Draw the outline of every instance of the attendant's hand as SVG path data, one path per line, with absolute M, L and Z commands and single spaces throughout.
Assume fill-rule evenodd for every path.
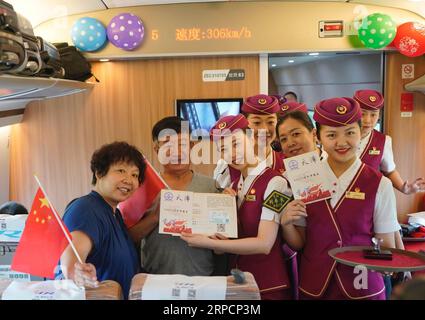
M 76 262 L 74 266 L 74 281 L 78 286 L 82 286 L 91 288 L 95 288 L 99 287 L 99 282 L 97 281 L 96 270 L 93 264 L 87 263 L 82 263 Z
M 293 224 L 303 218 L 306 218 L 307 216 L 305 203 L 300 200 L 293 200 L 287 205 L 282 214 L 280 222 L 282 226 L 286 226 L 292 224 Z
M 194 247 L 207 248 L 211 248 L 211 245 L 214 240 L 205 235 L 199 234 L 188 233 L 182 232 L 180 235 L 181 239 L 187 242 L 189 246 Z
M 225 236 L 221 234 L 217 233 L 208 237 L 211 239 L 216 240 L 228 240 L 230 239 Z M 214 253 L 218 255 L 221 255 L 225 253 L 226 252 L 222 251 L 214 250 Z
M 402 187 L 402 189 L 401 191 L 405 194 L 411 194 L 425 191 L 425 179 L 421 178 L 417 178 L 414 182 L 410 183 L 407 181 L 405 181 Z
M 233 196 L 237 196 L 237 192 L 233 189 L 229 187 L 227 188 L 225 188 L 222 193 L 225 194 L 231 195 Z
M 219 240 L 228 240 L 229 238 L 219 233 L 215 233 L 214 235 L 209 236 L 210 239 Z

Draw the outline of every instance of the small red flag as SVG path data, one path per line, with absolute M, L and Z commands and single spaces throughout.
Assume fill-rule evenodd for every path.
M 149 163 L 147 163 L 145 174 L 145 178 L 143 182 L 130 198 L 120 203 L 119 206 L 120 212 L 122 213 L 123 219 L 127 227 L 129 228 L 133 226 L 142 218 L 145 213 L 152 205 L 155 199 L 162 189 L 167 188 L 167 187 L 163 181 Z
M 68 234 L 71 240 L 71 236 L 65 225 L 60 221 L 65 229 L 62 229 L 48 201 L 41 188 L 38 188 L 29 214 L 26 223 L 25 227 L 14 256 L 11 267 L 12 270 L 22 272 L 41 277 L 54 278 L 55 269 L 58 264 L 61 255 L 69 243 L 66 238 L 64 231 Z

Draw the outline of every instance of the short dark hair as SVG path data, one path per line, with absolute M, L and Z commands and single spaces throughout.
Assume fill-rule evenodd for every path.
M 289 91 L 287 92 L 282 96 L 284 97 L 289 94 L 293 95 L 297 100 L 298 98 L 296 93 L 292 91 Z
M 179 135 L 182 131 L 182 123 L 184 120 L 176 116 L 170 116 L 164 118 L 160 120 L 153 126 L 152 131 L 152 139 L 154 142 L 157 141 L 162 130 L 174 130 Z M 188 127 L 189 131 L 189 135 L 191 132 L 190 126 Z
M 320 123 L 316 122 L 315 123 L 317 132 L 317 136 L 319 139 L 320 141 L 320 135 L 321 127 Z M 361 124 L 361 120 L 358 120 L 357 123 L 359 126 L 361 130 L 362 125 Z
M 285 114 L 284 116 L 280 117 L 277 123 L 276 128 L 276 136 L 279 137 L 279 133 L 278 130 L 281 125 L 288 119 L 293 119 L 298 121 L 299 122 L 310 132 L 314 129 L 314 126 L 312 121 L 308 115 L 308 114 L 302 111 L 297 110 Z
M 28 210 L 21 204 L 17 202 L 13 201 L 10 201 L 5 203 L 0 206 L 0 214 L 16 215 L 19 214 L 28 214 Z
M 92 184 L 95 185 L 97 181 L 96 174 L 97 174 L 101 177 L 105 176 L 108 172 L 111 166 L 112 165 L 119 162 L 123 162 L 129 164 L 134 164 L 139 170 L 139 175 L 138 180 L 140 185 L 143 182 L 146 165 L 146 163 L 142 154 L 135 146 L 131 145 L 126 142 L 116 142 L 104 145 L 93 153 L 91 160 L 91 170 L 93 174 L 92 180 Z

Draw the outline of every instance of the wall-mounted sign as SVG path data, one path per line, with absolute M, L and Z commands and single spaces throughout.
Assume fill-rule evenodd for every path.
M 342 37 L 343 35 L 343 21 L 341 20 L 336 20 L 332 21 L 319 21 L 319 38 L 336 37 Z
M 401 117 L 412 117 L 412 112 L 414 108 L 414 98 L 413 93 L 412 93 L 405 92 L 401 93 L 401 98 L 400 105 Z
M 245 71 L 242 69 L 223 69 L 221 70 L 204 70 L 202 73 L 202 80 L 205 82 L 212 82 L 227 81 L 244 80 L 245 78 Z
M 413 93 L 412 93 L 405 92 L 401 93 L 401 101 L 400 108 L 402 112 L 408 112 L 413 111 L 414 105 L 414 98 Z
M 203 29 L 198 27 L 186 28 L 177 28 L 175 31 L 175 41 L 191 41 L 214 40 L 234 40 L 249 39 L 252 37 L 252 33 L 247 26 L 241 26 L 239 29 L 227 27 L 215 28 L 207 28 Z M 159 36 L 158 30 L 156 34 L 152 34 L 152 40 L 157 40 Z
M 410 79 L 414 78 L 414 64 L 402 64 L 402 79 Z

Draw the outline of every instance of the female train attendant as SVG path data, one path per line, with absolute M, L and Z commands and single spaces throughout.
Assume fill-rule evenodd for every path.
M 380 111 L 384 105 L 384 98 L 379 91 L 366 89 L 356 91 L 353 98 L 359 103 L 362 110 L 362 118 L 361 141 L 357 153 L 361 160 L 368 165 L 382 172 L 385 176 L 389 178 L 396 189 L 405 194 L 410 194 L 422 191 L 425 191 L 425 180 L 422 178 L 418 178 L 412 183 L 403 180 L 396 168 L 393 155 L 392 146 L 392 141 L 391 137 L 380 132 L 374 129 L 380 117 Z M 396 248 L 401 249 L 405 249 L 401 236 L 398 231 L 394 234 L 395 238 Z M 386 277 L 387 297 L 391 294 L 391 282 Z M 406 277 L 411 277 L 408 273 Z
M 249 154 L 253 154 L 253 137 L 244 131 L 249 123 L 243 115 L 236 116 L 227 116 L 219 120 L 211 132 L 212 139 L 217 141 L 221 151 L 229 160 L 231 155 L 230 166 L 240 171 L 242 176 L 226 192 L 237 195 L 238 213 L 238 239 L 213 239 L 203 235 L 182 233 L 182 239 L 192 246 L 212 249 L 218 251 L 232 253 L 236 255 L 233 260 L 232 267 L 236 266 L 243 271 L 248 271 L 253 274 L 259 286 L 262 299 L 272 299 L 279 300 L 292 298 L 287 269 L 285 265 L 284 256 L 281 249 L 283 242 L 279 225 L 280 213 L 289 201 L 292 195 L 285 179 L 276 171 L 267 166 L 265 161 L 260 162 L 254 155 L 249 163 Z
M 380 111 L 383 107 L 384 103 L 384 98 L 378 91 L 372 90 L 357 90 L 353 98 L 359 103 L 362 110 L 362 121 L 361 140 L 358 152 L 359 157 L 363 162 L 376 169 L 381 171 L 385 176 L 389 178 L 396 189 L 405 194 L 411 194 L 417 192 L 425 191 L 425 180 L 422 178 L 418 178 L 412 183 L 403 180 L 397 170 L 394 161 L 392 147 L 392 141 L 390 136 L 383 134 L 374 129 L 379 119 Z
M 308 113 L 308 109 L 306 105 L 304 103 L 300 103 L 295 101 L 288 101 L 286 102 L 280 103 L 280 109 L 278 113 L 278 117 L 279 119 L 283 117 L 287 114 L 296 111 L 300 111 L 306 114 Z
M 322 150 L 318 148 L 316 143 L 317 139 L 316 129 L 315 129 L 313 124 L 307 113 L 300 111 L 294 111 L 284 114 L 278 121 L 276 128 L 276 134 L 281 145 L 282 152 L 286 158 L 297 156 L 308 152 L 317 151 L 319 155 L 323 154 Z
M 281 153 L 276 151 L 272 150 L 271 144 L 275 139 L 275 129 L 277 121 L 277 113 L 280 109 L 279 102 L 276 97 L 261 94 L 252 97 L 248 97 L 243 104 L 241 109 L 241 113 L 246 116 L 250 128 L 254 130 L 254 147 L 255 153 L 261 160 L 266 159 L 267 166 L 279 172 L 283 172 L 283 158 Z M 219 160 L 214 171 L 214 177 L 222 189 L 226 188 L 233 182 L 238 180 L 240 176 L 240 171 L 229 165 L 223 160 Z
M 330 249 L 348 246 L 370 245 L 373 236 L 383 239 L 385 247 L 394 247 L 393 233 L 399 229 L 397 219 L 394 192 L 390 181 L 379 172 L 361 162 L 355 154 L 360 142 L 360 128 L 361 110 L 359 104 L 351 98 L 334 98 L 319 102 L 315 108 L 314 119 L 317 124 L 318 137 L 328 155 L 324 162 L 324 168 L 332 178 L 334 190 L 330 199 L 306 205 L 299 201 L 294 201 L 288 205 L 282 216 L 281 222 L 285 239 L 296 250 L 303 248 L 300 263 L 300 284 L 301 298 L 308 299 L 385 299 L 384 284 L 380 273 L 368 272 L 367 283 L 355 288 L 355 274 L 353 268 L 337 263 L 327 254 Z
M 285 116 L 287 114 L 295 111 L 299 111 L 303 112 L 307 114 L 308 113 L 308 109 L 306 105 L 302 103 L 299 103 L 295 101 L 286 101 L 286 100 L 282 98 L 283 99 L 278 99 L 280 105 L 280 109 L 278 113 L 278 122 L 279 124 L 281 118 Z M 276 129 L 276 140 L 272 142 L 272 146 L 273 150 L 280 152 L 282 152 L 282 148 L 279 139 L 278 134 Z
M 282 108 L 276 128 L 276 133 L 282 152 L 286 158 L 288 158 L 316 150 L 319 155 L 325 154 L 317 147 L 316 141 L 317 142 L 316 130 L 307 113 L 307 107 L 296 102 L 288 102 L 288 107 Z M 298 262 L 296 258 L 297 252 L 292 250 L 285 244 L 283 248 L 288 261 L 288 266 L 290 269 L 291 284 L 293 285 L 293 290 L 294 298 L 298 299 L 299 295 L 298 286 L 299 281 L 298 272 Z

